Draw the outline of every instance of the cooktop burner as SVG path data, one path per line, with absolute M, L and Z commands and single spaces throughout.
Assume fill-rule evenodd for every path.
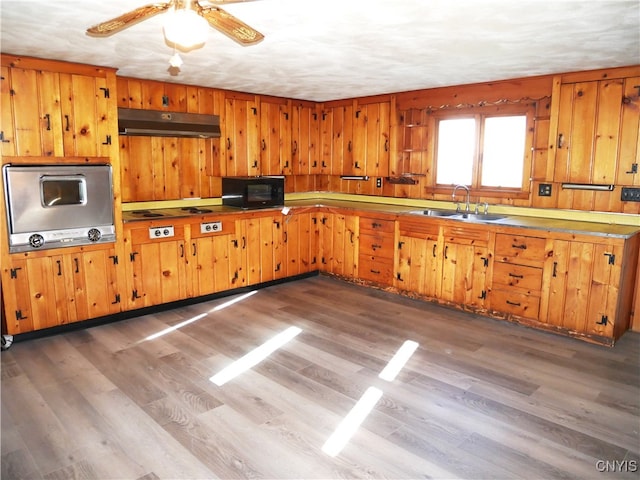
M 186 207 L 181 209 L 184 211 L 188 211 L 190 213 L 194 214 L 207 213 L 211 213 L 212 211 L 213 210 L 194 207 Z
M 145 217 L 160 217 L 165 216 L 161 213 L 155 213 L 149 210 L 135 210 L 137 211 L 132 211 L 133 214 L 138 215 Z

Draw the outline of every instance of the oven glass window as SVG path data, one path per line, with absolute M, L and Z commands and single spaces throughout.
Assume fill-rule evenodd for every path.
M 85 182 L 83 178 L 66 178 L 44 177 L 41 182 L 41 196 L 44 206 L 48 207 L 64 205 L 82 205 L 86 203 L 85 188 Z
M 271 200 L 271 192 L 272 188 L 270 184 L 249 184 L 247 187 L 247 200 L 250 202 L 263 202 Z

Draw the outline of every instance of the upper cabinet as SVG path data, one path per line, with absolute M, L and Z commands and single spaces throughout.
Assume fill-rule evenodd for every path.
M 87 66 L 79 66 L 68 71 L 57 71 L 52 61 L 50 69 L 31 67 L 32 60 L 3 55 L 1 78 L 1 120 L 2 154 L 6 156 L 41 157 L 110 157 L 117 140 L 113 135 L 114 122 L 111 96 L 116 93 L 108 86 L 107 71 Z
M 223 133 L 223 143 L 221 147 L 226 169 L 226 176 L 256 176 L 262 173 L 260 164 L 261 156 L 259 148 L 260 126 L 259 100 L 256 96 L 229 92 L 225 97 L 224 119 L 222 123 Z
M 364 175 L 377 177 L 382 176 L 387 176 L 389 171 L 390 143 L 390 100 L 366 102 L 358 100 L 353 115 L 353 153 L 350 171 L 345 171 L 346 174 Z
M 320 169 L 319 128 L 319 119 L 318 108 L 316 104 L 312 102 L 295 101 L 292 106 L 291 113 L 292 118 L 291 123 L 291 147 L 292 173 L 295 175 L 306 175 L 315 173 Z
M 638 132 L 640 117 L 640 81 L 638 68 L 625 68 L 602 72 L 596 77 L 574 74 L 558 77 L 554 81 L 550 128 L 550 158 L 554 163 L 554 181 L 574 183 L 636 185 L 640 182 L 638 171 Z
M 292 162 L 292 119 L 290 103 L 287 99 L 263 97 L 260 100 L 260 155 L 261 173 L 265 175 L 289 175 L 293 173 Z

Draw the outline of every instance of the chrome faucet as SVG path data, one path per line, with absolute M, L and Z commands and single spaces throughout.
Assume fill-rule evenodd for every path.
M 465 185 L 464 185 L 458 184 L 460 185 L 455 185 L 455 186 L 452 193 L 452 198 L 455 203 L 456 192 L 458 188 L 463 188 L 466 192 L 466 203 L 465 212 L 468 213 L 470 212 L 470 192 L 469 188 Z M 460 208 L 459 204 L 456 204 L 456 211 L 460 213 Z

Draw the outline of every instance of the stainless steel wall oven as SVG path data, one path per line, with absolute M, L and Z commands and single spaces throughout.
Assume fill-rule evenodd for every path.
M 3 175 L 5 194 L 5 207 L 7 212 L 10 253 L 42 249 L 110 242 L 115 242 L 113 207 L 112 169 L 110 165 L 10 165 L 3 166 Z

